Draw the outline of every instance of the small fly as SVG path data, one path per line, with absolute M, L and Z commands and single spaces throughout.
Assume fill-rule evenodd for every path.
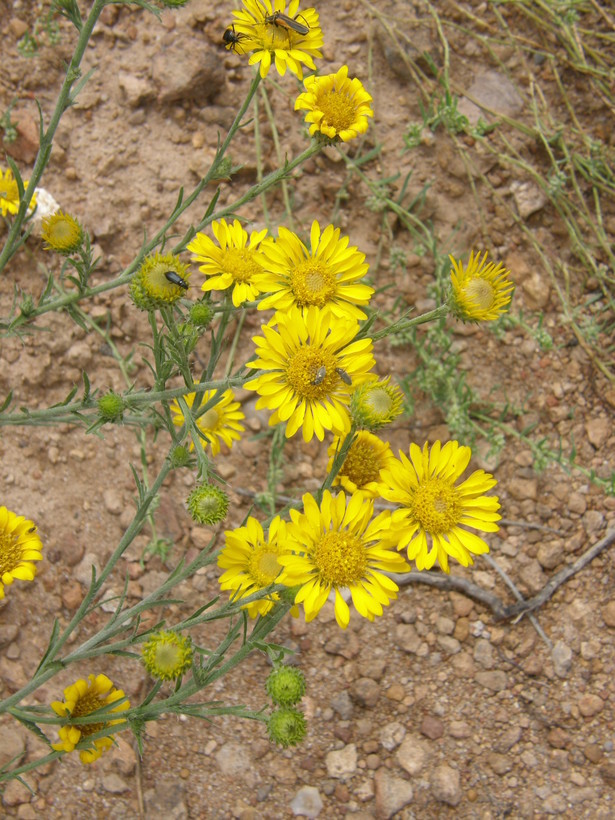
M 174 270 L 170 270 L 165 272 L 165 277 L 170 283 L 178 286 L 185 290 L 189 289 L 189 284 L 178 274 Z
M 320 385 L 324 380 L 326 376 L 326 366 L 321 366 L 317 371 L 313 380 L 312 381 L 312 385 Z
M 247 35 L 243 33 L 236 33 L 234 24 L 228 29 L 224 31 L 223 38 L 223 42 L 225 43 L 225 47 L 229 50 L 237 51 L 237 47 L 243 39 L 246 39 Z
M 352 380 L 349 374 L 343 369 L 338 367 L 334 369 L 340 378 L 345 384 L 350 385 L 352 384 Z

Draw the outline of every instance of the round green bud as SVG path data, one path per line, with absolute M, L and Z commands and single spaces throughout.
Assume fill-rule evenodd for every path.
M 126 405 L 124 398 L 113 391 L 110 391 L 100 398 L 97 403 L 100 416 L 105 422 L 121 421 Z
M 189 450 L 182 445 L 178 445 L 172 450 L 169 458 L 172 466 L 175 469 L 189 466 L 191 464 L 192 460 Z
M 277 706 L 292 706 L 296 704 L 301 700 L 305 693 L 306 687 L 305 677 L 301 671 L 294 667 L 286 666 L 282 666 L 272 670 L 268 677 L 265 684 L 267 692 Z
M 271 714 L 267 723 L 269 736 L 272 741 L 284 747 L 298 745 L 304 738 L 306 734 L 306 719 L 302 712 L 293 707 L 282 707 Z
M 229 503 L 229 499 L 226 493 L 218 487 L 207 483 L 204 483 L 197 486 L 188 496 L 187 503 L 188 508 L 193 520 L 199 523 L 212 525 L 220 522 L 224 520 L 227 514 Z
M 210 324 L 214 316 L 214 312 L 210 304 L 205 301 L 194 303 L 190 309 L 190 320 L 194 326 L 204 329 Z

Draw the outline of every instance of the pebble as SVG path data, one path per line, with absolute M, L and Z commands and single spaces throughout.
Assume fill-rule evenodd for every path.
M 375 802 L 376 816 L 382 820 L 388 820 L 410 803 L 414 797 L 412 785 L 405 779 L 390 774 L 384 767 L 376 772 L 374 781 L 375 791 Z
M 330 704 L 333 709 L 338 713 L 343 720 L 350 720 L 354 710 L 354 705 L 347 690 L 344 690 L 331 699 Z
M 560 640 L 555 643 L 555 644 L 552 650 L 552 658 L 554 665 L 554 670 L 556 675 L 561 678 L 565 678 L 569 675 L 572 665 L 573 654 L 571 649 L 567 644 Z
M 456 720 L 451 722 L 449 729 L 449 733 L 453 738 L 460 739 L 466 738 L 471 736 L 472 731 L 470 726 L 467 722 L 463 721 L 458 721 Z
M 362 677 L 352 683 L 351 690 L 351 698 L 360 705 L 366 708 L 372 708 L 376 706 L 380 697 L 380 688 L 376 681 L 366 677 Z
M 396 753 L 396 759 L 400 766 L 409 774 L 413 777 L 419 774 L 424 767 L 428 759 L 428 746 L 422 738 L 416 735 L 412 735 L 405 738 Z
M 497 775 L 502 776 L 512 770 L 512 763 L 506 755 L 495 752 L 493 752 L 488 755 L 487 759 L 490 766 Z
M 508 681 L 506 673 L 500 670 L 477 672 L 475 678 L 482 686 L 494 692 L 499 692 L 505 690 L 508 685 Z
M 493 666 L 493 649 L 492 645 L 488 640 L 480 639 L 476 641 L 473 654 L 474 660 L 485 669 L 491 669 Z
M 11 730 L 3 732 L 3 739 L 0 748 L 0 767 L 4 767 L 7 763 L 12 762 L 13 767 L 17 767 L 21 761 L 26 750 L 26 741 L 21 728 L 15 724 L 11 726 Z
M 254 762 L 245 744 L 233 741 L 230 741 L 222 746 L 215 754 L 215 759 L 222 773 L 228 776 L 244 778 L 247 771 L 251 770 L 254 766 Z
M 529 499 L 530 500 L 537 501 L 538 491 L 538 484 L 536 479 L 511 478 L 507 483 L 507 488 L 510 495 L 516 500 L 521 501 Z
M 125 506 L 121 494 L 114 488 L 107 488 L 103 493 L 103 502 L 106 510 L 113 515 L 120 515 L 123 511 Z
M 291 810 L 295 816 L 303 816 L 309 818 L 314 818 L 318 817 L 324 806 L 323 801 L 317 788 L 310 786 L 304 786 L 298 791 L 293 799 L 290 803 Z
M 3 790 L 2 798 L 2 804 L 11 807 L 30 802 L 31 796 L 31 792 L 20 782 L 16 778 L 8 781 Z
M 437 800 L 453 807 L 457 806 L 461 800 L 462 795 L 460 785 L 460 775 L 458 771 L 446 765 L 442 765 L 435 768 L 432 773 L 430 780 L 431 791 L 433 795 Z
M 599 745 L 595 743 L 591 743 L 584 746 L 583 752 L 586 758 L 591 762 L 595 764 L 599 763 L 602 759 L 603 755 L 603 752 Z
M 552 748 L 562 749 L 566 749 L 570 744 L 571 739 L 569 734 L 563 729 L 559 727 L 555 727 L 548 732 L 547 741 Z
M 585 694 L 576 702 L 580 713 L 585 717 L 592 717 L 601 712 L 604 707 L 604 701 L 598 695 L 592 694 Z
M 544 586 L 548 579 L 539 563 L 536 559 L 532 559 L 527 565 L 522 568 L 519 574 L 520 578 L 527 587 L 531 594 L 537 594 Z
M 503 731 L 501 735 L 499 735 L 493 746 L 495 752 L 503 754 L 507 752 L 521 739 L 522 731 L 521 727 L 513 725 Z
M 444 723 L 436 717 L 431 715 L 426 715 L 421 722 L 420 733 L 432 740 L 438 739 L 442 737 L 444 733 Z
M 329 777 L 342 780 L 349 778 L 356 771 L 357 765 L 357 750 L 355 744 L 350 744 L 339 750 L 334 750 L 326 754 L 325 763 Z
M 407 731 L 405 727 L 400 722 L 392 722 L 383 727 L 380 733 L 380 743 L 383 748 L 388 751 L 392 751 L 400 745 L 404 739 Z
M 592 446 L 596 449 L 602 448 L 611 434 L 611 422 L 606 418 L 598 418 L 596 419 L 591 419 L 586 422 L 585 427 L 588 439 Z
M 105 775 L 102 779 L 102 785 L 105 791 L 114 794 L 119 794 L 130 790 L 131 787 L 117 774 L 113 773 Z
M 605 623 L 608 627 L 615 628 L 615 599 L 606 604 L 601 610 L 601 614 L 603 619 Z
M 537 553 L 537 558 L 539 562 L 544 569 L 553 569 L 563 562 L 565 555 L 565 551 L 563 545 L 557 541 L 553 543 L 545 543 L 540 546 Z
M 542 808 L 545 813 L 553 815 L 562 814 L 567 811 L 567 803 L 564 797 L 558 794 L 551 794 L 543 801 Z

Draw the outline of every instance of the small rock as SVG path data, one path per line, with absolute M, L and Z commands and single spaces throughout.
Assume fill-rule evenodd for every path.
M 603 752 L 599 745 L 594 743 L 590 743 L 584 747 L 583 752 L 586 758 L 591 762 L 595 764 L 599 763 L 602 759 L 603 755 Z
M 601 775 L 606 784 L 615 789 L 615 763 L 606 763 L 601 767 L 600 772 Z
M 459 641 L 454 637 L 447 635 L 438 635 L 437 640 L 438 646 L 448 654 L 453 655 L 459 652 L 461 648 Z
M 400 766 L 413 777 L 419 774 L 426 764 L 428 757 L 428 752 L 427 745 L 420 737 L 413 735 L 405 738 L 396 753 L 396 759 Z
M 559 727 L 555 727 L 548 732 L 547 741 L 552 748 L 561 749 L 566 749 L 570 744 L 571 737 L 566 731 Z
M 481 666 L 486 669 L 491 669 L 493 666 L 493 648 L 491 642 L 484 639 L 479 639 L 475 644 L 473 656 L 475 661 Z
M 497 739 L 494 744 L 494 751 L 503 754 L 509 751 L 520 739 L 522 734 L 522 730 L 520 726 L 511 726 L 502 733 Z
M 156 97 L 155 91 L 148 80 L 134 75 L 124 71 L 119 71 L 117 77 L 118 85 L 124 93 L 128 106 L 133 109 L 152 100 Z
M 393 722 L 386 725 L 380 732 L 380 743 L 385 750 L 392 751 L 402 743 L 406 734 L 406 728 L 398 722 Z
M 215 759 L 221 771 L 225 775 L 235 777 L 243 777 L 254 765 L 253 761 L 246 745 L 234 741 L 230 741 L 220 748 L 215 755 Z
M 598 695 L 592 694 L 584 694 L 577 702 L 580 713 L 585 717 L 592 717 L 601 712 L 604 707 L 604 701 Z
M 296 794 L 290 804 L 293 814 L 310 818 L 317 818 L 323 808 L 323 801 L 317 788 L 309 786 L 303 786 Z
M 487 70 L 478 75 L 467 92 L 468 96 L 461 99 L 458 107 L 459 111 L 467 117 L 471 125 L 476 125 L 480 117 L 488 119 L 499 114 L 513 116 L 523 108 L 523 102 L 513 83 L 501 72 L 493 70 Z M 485 111 L 480 107 L 484 105 Z
M 113 515 L 120 515 L 124 509 L 124 505 L 121 494 L 114 488 L 106 488 L 103 493 L 103 500 L 106 510 Z
M 26 741 L 21 727 L 17 725 L 12 725 L 10 731 L 3 731 L 3 739 L 0 748 L 0 767 L 5 767 L 7 763 L 12 762 L 12 766 L 15 767 L 19 765 L 26 751 Z
M 582 520 L 585 531 L 587 535 L 592 535 L 601 530 L 604 525 L 604 514 L 598 510 L 588 510 Z
M 413 654 L 417 653 L 421 644 L 421 640 L 413 624 L 397 624 L 395 631 L 395 642 L 399 648 L 408 653 Z
M 20 782 L 16 779 L 12 779 L 3 787 L 2 804 L 11 807 L 29 803 L 31 799 L 31 792 Z
M 444 616 L 440 616 L 437 620 L 436 627 L 440 634 L 449 636 L 452 635 L 455 629 L 455 622 L 450 618 Z
M 182 37 L 182 42 L 161 50 L 154 56 L 152 63 L 152 77 L 159 90 L 158 99 L 163 104 L 170 104 L 187 100 L 197 100 L 201 105 L 214 98 L 223 91 L 225 84 L 225 73 L 223 61 L 213 51 L 203 50 L 199 41 L 191 43 Z
M 563 562 L 565 555 L 565 551 L 563 545 L 557 542 L 542 544 L 538 549 L 537 558 L 539 562 L 544 569 L 553 569 Z
M 454 807 L 458 805 L 462 796 L 460 785 L 460 775 L 458 771 L 446 765 L 441 765 L 433 770 L 430 780 L 431 790 L 435 798 L 439 801 Z
M 0 626 L 0 648 L 5 646 L 10 643 L 14 641 L 17 636 L 19 632 L 19 627 L 15 624 L 4 624 Z M 1 755 L 1 749 L 0 752 Z
M 536 594 L 543 588 L 547 581 L 547 577 L 543 571 L 538 561 L 533 558 L 529 563 L 522 568 L 519 574 L 521 579 L 529 590 L 531 594 Z
M 567 809 L 567 803 L 564 797 L 558 794 L 551 794 L 543 801 L 542 808 L 546 814 L 556 815 L 565 813 Z
M 362 677 L 352 683 L 351 690 L 351 697 L 360 705 L 367 708 L 371 708 L 375 707 L 379 700 L 380 696 L 380 688 L 376 681 L 366 677 Z
M 11 113 L 11 121 L 16 124 L 17 137 L 14 141 L 10 142 L 3 138 L 2 143 L 2 147 L 6 153 L 19 163 L 29 165 L 33 163 L 37 155 L 39 148 L 39 130 L 38 121 L 30 112 L 23 109 L 14 108 Z
M 102 785 L 105 791 L 114 794 L 119 794 L 130 790 L 130 786 L 117 774 L 111 773 L 106 775 L 102 779 Z
M 512 478 L 507 483 L 507 488 L 510 495 L 516 500 L 521 501 L 529 499 L 530 500 L 537 501 L 538 491 L 538 484 L 536 479 Z
M 336 779 L 345 780 L 355 773 L 357 766 L 357 750 L 355 744 L 350 744 L 339 750 L 334 750 L 326 754 L 325 762 L 328 776 Z
M 534 183 L 530 181 L 523 181 L 513 180 L 509 186 L 519 214 L 523 220 L 545 207 L 547 201 L 547 197 L 539 187 Z M 542 279 L 546 280 L 546 275 L 543 275 Z M 540 277 L 539 273 L 533 274 Z M 528 281 L 525 279 L 523 285 Z
M 471 727 L 467 722 L 455 720 L 451 722 L 449 729 L 450 735 L 454 738 L 459 739 L 463 739 L 471 736 Z
M 615 599 L 604 606 L 601 611 L 602 617 L 605 623 L 608 627 L 615 628 Z
M 388 820 L 400 811 L 413 800 L 413 790 L 411 785 L 407 780 L 391 775 L 386 769 L 382 768 L 376 772 L 374 780 L 375 790 L 375 800 L 376 816 L 384 820 Z
M 591 419 L 586 422 L 585 427 L 588 439 L 592 445 L 596 450 L 602 448 L 611 434 L 611 422 L 606 418 L 598 418 L 596 419 Z
M 337 630 L 339 632 L 330 638 L 324 645 L 324 651 L 328 654 L 339 655 L 349 661 L 359 653 L 361 646 L 357 635 L 353 632 Z
M 552 657 L 554 665 L 554 670 L 556 675 L 561 678 L 565 678 L 569 675 L 572 664 L 572 660 L 573 654 L 571 649 L 567 644 L 560 640 L 554 645 L 552 652 Z
M 508 685 L 508 681 L 506 673 L 500 670 L 492 670 L 494 671 L 477 672 L 475 678 L 481 685 L 490 690 L 496 692 L 502 691 L 506 689 Z
M 434 740 L 442 737 L 444 733 L 444 723 L 438 718 L 431 715 L 426 715 L 422 720 L 420 728 L 421 733 L 430 739 Z
M 493 752 L 488 755 L 488 762 L 493 771 L 501 777 L 512 769 L 512 762 L 503 754 Z
M 528 306 L 533 310 L 540 310 L 545 308 L 549 301 L 551 289 L 545 274 L 541 275 L 539 272 L 535 271 L 521 283 L 521 288 L 525 296 Z
M 331 700 L 330 705 L 340 716 L 344 720 L 350 720 L 354 710 L 354 706 L 347 690 L 344 691 L 338 694 Z

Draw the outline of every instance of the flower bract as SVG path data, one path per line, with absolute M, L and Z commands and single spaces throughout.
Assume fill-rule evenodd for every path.
M 303 496 L 304 512 L 291 509 L 290 514 L 292 520 L 288 527 L 288 551 L 278 559 L 285 569 L 279 580 L 290 587 L 301 586 L 295 597 L 295 604 L 304 604 L 306 622 L 312 621 L 333 591 L 335 600 L 334 607 L 337 623 L 342 628 L 347 628 L 350 617 L 350 609 L 341 591 L 349 590 L 355 608 L 360 615 L 371 621 L 397 596 L 398 586 L 384 573 L 403 573 L 410 567 L 393 546 L 385 543 L 391 519 L 391 511 L 384 511 L 372 520 L 374 502 L 358 492 L 348 497 L 342 492 L 335 496 L 325 489 L 320 506 L 310 493 Z
M 260 523 L 250 515 L 244 526 L 225 532 L 225 545 L 218 557 L 218 566 L 226 570 L 219 580 L 221 589 L 230 591 L 232 600 L 246 597 L 268 588 L 275 583 L 282 568 L 278 561 L 278 555 L 286 544 L 286 524 L 277 516 L 271 521 L 266 537 Z M 243 605 L 251 618 L 267 614 L 279 598 L 278 593 L 272 593 L 261 599 Z
M 183 636 L 174 631 L 162 630 L 152 635 L 145 643 L 142 652 L 142 659 L 145 667 L 151 676 L 160 680 L 175 680 L 181 676 L 191 667 L 193 659 L 192 642 L 189 636 Z
M 42 239 L 46 242 L 45 249 L 68 255 L 78 250 L 82 243 L 84 236 L 82 227 L 78 221 L 72 216 L 61 211 L 58 211 L 42 219 Z
M 264 407 L 273 410 L 269 425 L 286 422 L 285 437 L 292 437 L 301 427 L 304 440 L 309 441 L 315 436 L 322 441 L 326 429 L 341 435 L 349 425 L 348 406 L 352 389 L 373 377 L 369 372 L 375 363 L 372 353 L 372 340 L 368 338 L 354 340 L 360 327 L 355 320 L 342 320 L 331 322 L 329 314 L 311 306 L 303 311 L 293 306 L 285 313 L 277 314 L 277 327 L 263 326 L 263 336 L 253 337 L 256 346 L 257 358 L 247 363 L 247 367 L 264 371 L 243 386 L 255 390 L 261 395 L 256 404 L 257 410 Z
M 344 65 L 334 74 L 319 76 L 313 75 L 306 78 L 304 82 L 305 92 L 299 95 L 295 103 L 295 110 L 306 110 L 305 121 L 309 126 L 310 135 L 320 134 L 332 140 L 346 142 L 366 132 L 369 122 L 369 117 L 374 117 L 371 105 L 372 98 L 357 78 L 348 79 L 348 67 Z
M 491 475 L 481 470 L 475 471 L 462 483 L 456 484 L 471 459 L 471 449 L 454 441 L 448 442 L 443 446 L 437 440 L 430 449 L 427 442 L 422 449 L 414 443 L 410 445 L 409 458 L 403 453 L 381 472 L 381 496 L 400 506 L 392 515 L 391 537 L 401 550 L 407 548 L 408 560 L 414 560 L 419 570 L 430 569 L 437 560 L 443 571 L 449 572 L 449 556 L 464 566 L 473 564 L 472 556 L 489 552 L 489 547 L 481 538 L 466 528 L 495 533 L 499 528 L 496 523 L 501 517 L 497 511 L 500 507 L 498 498 L 483 495 L 498 483 Z
M 140 268 L 131 280 L 130 289 L 130 294 L 133 301 L 140 309 L 149 311 L 159 309 L 175 303 L 185 295 L 185 291 L 189 281 L 190 275 L 188 267 L 172 254 L 163 255 L 156 253 L 145 258 Z
M 9 167 L 4 173 L 0 168 L 0 210 L 3 217 L 9 214 L 17 214 L 20 203 L 19 189 L 12 171 Z M 29 203 L 29 210 L 33 209 L 36 204 L 36 192 Z M 28 180 L 23 180 L 24 188 L 28 187 Z
M 457 261 L 450 255 L 452 265 L 450 306 L 453 314 L 463 321 L 492 321 L 497 319 L 508 309 L 515 286 L 509 279 L 510 272 L 500 263 L 487 261 L 488 255 L 486 251 L 481 258 L 481 254 L 472 252 L 465 268 L 462 261 Z
M 212 455 L 215 456 L 220 452 L 221 442 L 231 449 L 234 440 L 239 440 L 245 428 L 240 422 L 246 417 L 240 409 L 240 404 L 235 400 L 233 392 L 229 389 L 224 391 L 214 390 L 205 390 L 199 403 L 199 414 L 196 420 L 196 424 L 203 437 L 211 446 Z M 173 423 L 180 428 L 185 422 L 184 414 L 177 400 L 173 400 L 170 406 L 173 416 Z M 196 393 L 189 393 L 184 396 L 187 406 L 192 408 L 196 398 Z M 190 449 L 194 450 L 194 443 L 191 441 Z
M 375 498 L 380 495 L 380 470 L 387 466 L 395 458 L 389 444 L 368 431 L 359 431 L 356 436 L 334 481 L 333 485 L 340 485 L 350 493 L 360 490 L 368 497 Z M 340 447 L 342 439 L 338 437 L 333 441 L 328 450 L 330 458 L 327 471 L 331 470 L 335 456 Z
M 12 584 L 15 580 L 32 581 L 36 574 L 36 566 L 33 562 L 42 560 L 42 543 L 37 533 L 37 529 L 33 522 L 8 510 L 5 506 L 0 506 L 0 599 L 5 597 L 4 587 Z
M 366 315 L 360 307 L 368 304 L 375 289 L 361 282 L 368 269 L 364 255 L 354 246 L 349 246 L 349 237 L 340 237 L 340 229 L 330 224 L 321 231 L 318 221 L 313 221 L 311 228 L 309 250 L 295 233 L 283 227 L 279 229 L 278 239 L 264 250 L 268 260 L 267 271 L 262 282 L 269 294 L 259 304 L 259 310 L 272 308 L 278 311 L 285 311 L 293 305 L 300 307 L 314 306 L 331 312 L 336 318 L 348 317 L 359 320 L 365 319 Z
M 188 496 L 187 503 L 188 508 L 193 519 L 199 523 L 207 525 L 213 525 L 219 523 L 225 519 L 228 511 L 229 499 L 225 491 L 218 487 L 207 482 L 202 482 L 195 487 Z
M 368 382 L 360 386 L 353 392 L 350 405 L 350 412 L 352 419 L 357 427 L 375 431 L 390 423 L 403 412 L 403 394 L 399 386 L 390 384 L 390 377 L 381 380 Z
M 266 229 L 252 232 L 248 240 L 248 233 L 236 218 L 231 225 L 223 219 L 212 223 L 212 229 L 218 244 L 205 234 L 197 233 L 194 239 L 187 245 L 187 249 L 194 253 L 193 260 L 200 263 L 199 270 L 208 277 L 201 287 L 203 291 L 232 289 L 232 303 L 237 308 L 244 302 L 254 300 L 266 289 L 262 283 L 263 269 L 266 264 L 266 258 L 263 252 L 264 247 L 271 242 Z
M 287 69 L 299 79 L 303 79 L 303 66 L 315 71 L 314 57 L 319 59 L 322 55 L 320 50 L 324 42 L 318 15 L 314 8 L 300 9 L 298 0 L 292 0 L 287 4 L 286 0 L 243 0 L 241 9 L 233 12 L 235 33 L 240 36 L 241 52 L 253 51 L 249 61 L 251 65 L 258 64 L 261 77 L 266 77 L 273 61 L 277 72 L 283 76 Z M 284 17 L 296 22 L 296 25 L 288 24 Z
M 70 721 L 59 729 L 60 742 L 51 745 L 57 751 L 72 752 L 80 741 L 103 730 L 108 727 L 126 722 L 121 718 L 108 718 L 131 708 L 122 690 L 116 690 L 110 679 L 102 674 L 97 675 L 90 674 L 87 681 L 81 678 L 64 690 L 64 702 L 56 701 L 50 704 L 55 713 L 62 717 L 82 718 L 102 710 L 99 719 L 90 723 L 71 724 Z M 87 764 L 94 762 L 113 744 L 113 737 L 110 735 L 92 740 L 90 744 L 93 748 L 80 749 L 79 755 L 82 763 Z

